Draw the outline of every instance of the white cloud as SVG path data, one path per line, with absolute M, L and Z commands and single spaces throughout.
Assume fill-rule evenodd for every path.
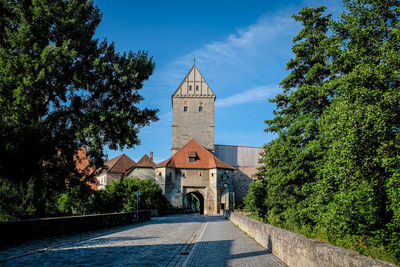
M 195 50 L 180 57 L 160 70 L 160 83 L 173 88 L 177 87 L 193 63 L 193 58 L 196 58 L 196 64 L 209 83 L 213 90 L 215 89 L 217 96 L 235 93 L 236 92 L 227 92 L 240 83 L 239 87 L 255 87 L 270 83 L 275 83 L 275 73 L 285 71 L 285 63 L 291 54 L 290 48 L 292 39 L 300 28 L 300 24 L 296 22 L 290 17 L 294 10 L 283 10 L 276 13 L 263 16 L 255 24 L 242 28 L 220 40 L 205 45 Z
M 280 87 L 276 86 L 262 86 L 247 91 L 224 98 L 220 100 L 217 99 L 215 105 L 217 107 L 222 107 L 229 106 L 246 103 L 255 102 L 261 102 L 266 101 L 267 98 L 271 97 L 277 93 Z

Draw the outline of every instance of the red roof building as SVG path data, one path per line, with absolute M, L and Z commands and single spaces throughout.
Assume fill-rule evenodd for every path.
M 179 208 L 190 208 L 191 203 L 185 202 L 186 196 L 193 194 L 200 204 L 199 211 L 205 214 L 214 214 L 219 213 L 224 204 L 221 203 L 221 198 L 226 192 L 231 191 L 228 187 L 232 186 L 235 168 L 219 159 L 197 141 L 193 139 L 185 145 L 170 158 L 156 165 L 155 170 L 155 177 L 156 181 L 161 187 L 164 193 L 172 205 Z
M 97 178 L 99 186 L 97 187 L 100 189 L 104 189 L 106 185 L 111 183 L 111 182 L 126 174 L 127 171 L 136 165 L 136 162 L 134 161 L 126 155 L 122 154 L 108 161 L 104 164 L 106 168 L 102 171 L 102 172 Z

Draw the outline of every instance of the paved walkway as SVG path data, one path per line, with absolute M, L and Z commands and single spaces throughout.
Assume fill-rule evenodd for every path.
M 154 218 L 151 222 L 131 226 L 127 226 L 66 237 L 30 242 L 16 248 L 5 249 L 0 251 L 0 266 L 61 266 L 68 265 L 91 266 L 95 265 L 108 266 L 284 266 L 279 260 L 221 216 L 206 216 L 194 214 L 185 214 Z

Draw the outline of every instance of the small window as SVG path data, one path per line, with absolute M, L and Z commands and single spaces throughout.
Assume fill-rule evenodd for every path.
M 194 157 L 189 157 L 189 162 L 195 162 L 196 160 L 196 158 Z
M 202 176 L 202 174 L 203 173 L 199 172 L 199 176 Z
M 199 106 L 199 112 L 203 111 L 203 107 L 201 106 Z
M 190 92 L 192 90 L 192 86 L 190 84 L 189 89 Z
M 159 172 L 159 176 L 161 176 L 161 172 Z
M 214 173 L 212 173 L 211 176 L 214 177 Z
M 187 112 L 188 108 L 186 105 L 183 110 L 185 112 Z
M 199 86 L 197 84 L 196 86 L 196 91 L 200 90 L 199 89 Z

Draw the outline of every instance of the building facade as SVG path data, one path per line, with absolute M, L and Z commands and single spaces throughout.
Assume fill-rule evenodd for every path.
M 210 151 L 214 152 L 214 109 L 215 95 L 195 65 L 193 66 L 176 90 L 172 96 L 173 119 L 172 130 L 172 144 L 171 151 L 172 155 L 193 139 L 197 140 L 201 145 Z
M 206 214 L 215 214 L 220 213 L 221 209 L 230 206 L 220 200 L 225 191 L 232 190 L 232 186 L 235 168 L 227 164 L 220 160 L 198 142 L 194 138 L 171 157 L 157 165 L 155 171 L 155 178 L 172 205 L 178 208 L 182 208 L 191 209 L 187 200 L 193 196 L 198 200 L 199 207 L 198 212 Z M 224 200 L 229 201 L 226 197 Z

